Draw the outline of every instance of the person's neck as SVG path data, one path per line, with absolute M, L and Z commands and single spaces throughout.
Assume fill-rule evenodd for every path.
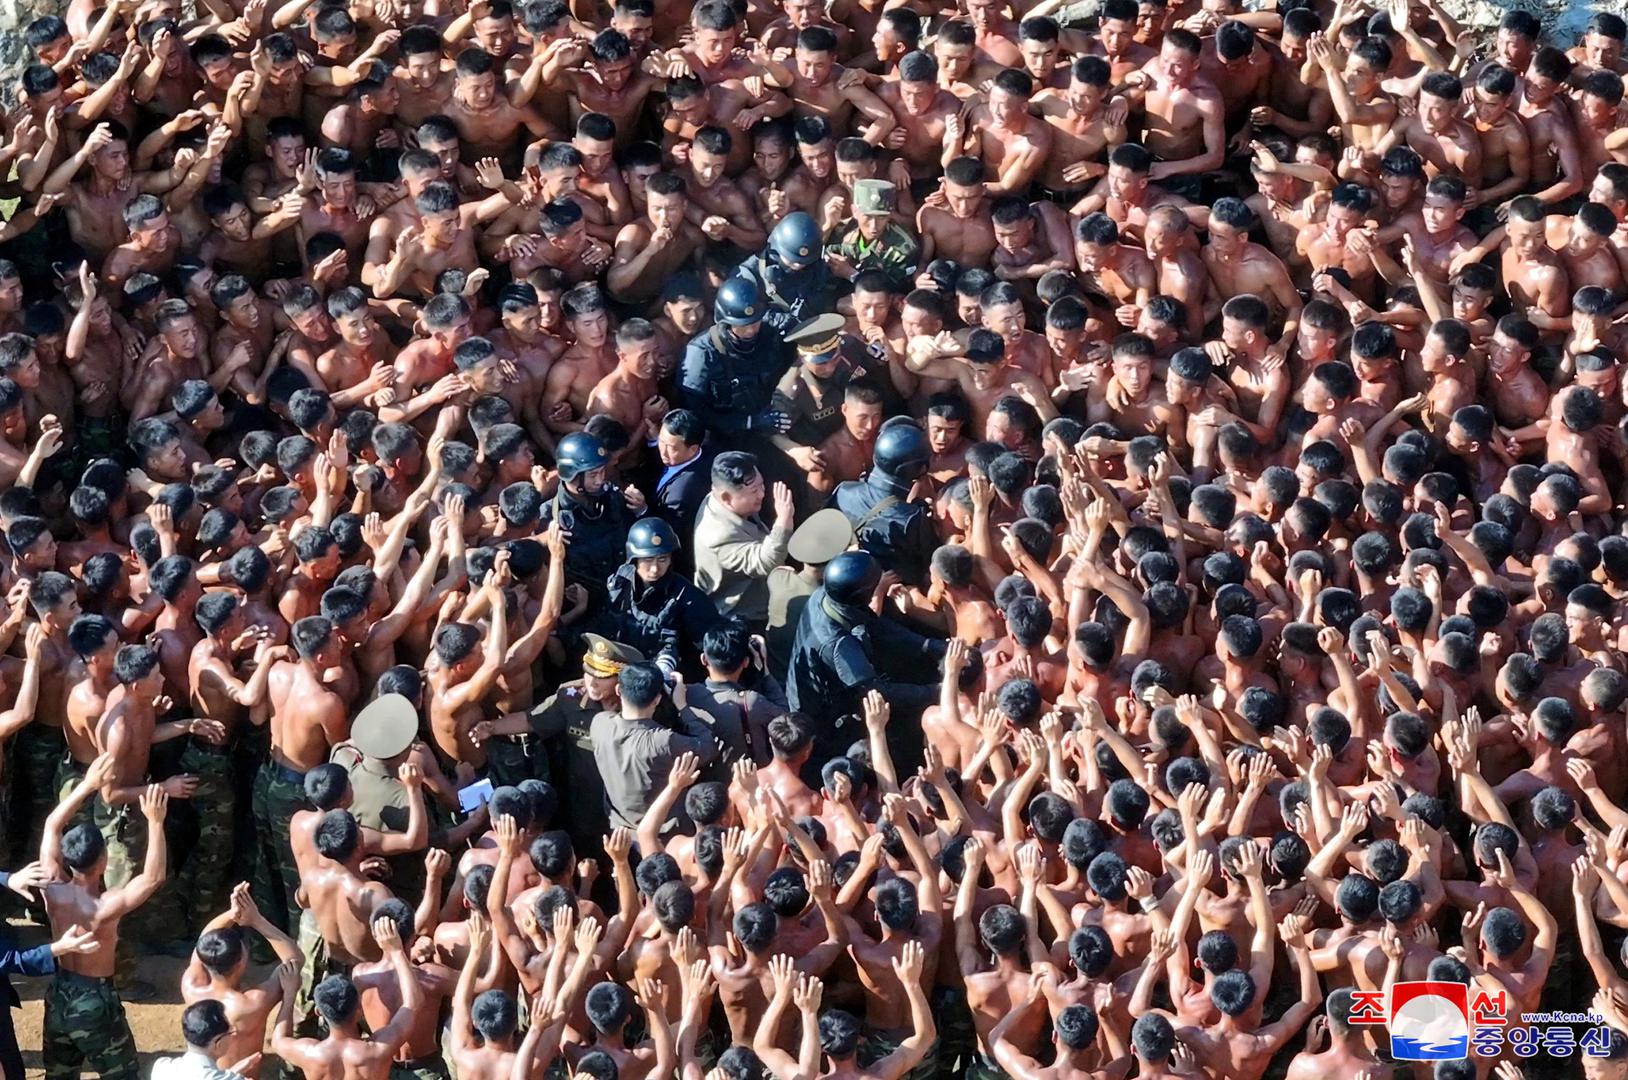
M 1055 1066 L 1058 1072 L 1074 1071 L 1083 1073 L 1092 1072 L 1090 1058 L 1092 1047 L 1076 1048 L 1060 1046 Z
M 124 176 L 109 176 L 98 171 L 93 171 L 89 179 L 89 186 L 94 194 L 108 194 L 117 189 L 128 178 Z

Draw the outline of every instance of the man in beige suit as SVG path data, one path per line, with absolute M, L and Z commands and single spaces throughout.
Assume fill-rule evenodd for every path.
M 775 483 L 773 497 L 775 512 L 773 528 L 766 527 L 758 516 L 765 502 L 766 486 L 753 454 L 729 451 L 718 456 L 711 469 L 712 490 L 699 509 L 694 538 L 695 584 L 714 599 L 721 614 L 738 616 L 755 627 L 765 624 L 768 614 L 768 574 L 785 561 L 795 518 L 792 494 L 785 484 Z

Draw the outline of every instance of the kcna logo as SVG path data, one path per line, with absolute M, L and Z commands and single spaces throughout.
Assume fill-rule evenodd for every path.
M 1388 1026 L 1391 1055 L 1395 1060 L 1412 1061 L 1456 1060 L 1469 1057 L 1472 1032 L 1470 990 L 1465 984 L 1446 981 L 1417 981 L 1393 983 L 1388 1008 L 1382 991 L 1354 991 L 1351 1024 Z M 1501 1027 L 1507 1023 L 1507 996 L 1501 990 L 1494 994 L 1478 989 L 1475 1002 L 1475 1026 Z
M 1512 1026 L 1507 992 L 1501 988 L 1493 991 L 1478 988 L 1472 993 L 1466 984 L 1443 981 L 1398 982 L 1391 987 L 1388 1005 L 1383 991 L 1354 990 L 1351 1024 L 1387 1026 L 1389 1032 L 1391 1058 L 1400 1061 L 1458 1060 L 1471 1056 L 1496 1057 L 1504 1052 L 1506 1041 L 1517 1057 L 1530 1058 L 1541 1052 L 1549 1056 L 1568 1057 L 1579 1049 L 1589 1056 L 1607 1056 L 1611 1034 L 1598 1017 L 1591 1014 L 1549 1013 L 1517 1015 Z M 1580 1038 L 1574 1026 L 1588 1024 Z

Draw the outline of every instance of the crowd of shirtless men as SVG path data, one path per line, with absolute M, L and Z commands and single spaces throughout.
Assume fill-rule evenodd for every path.
M 138 1074 L 123 1001 L 148 997 L 143 954 L 185 955 L 181 1056 L 159 1063 L 164 1077 L 340 1080 L 794 1080 L 913 1077 L 1511 1080 L 1628 1074 L 1628 384 L 1628 122 L 1624 20 L 1599 12 L 1577 40 L 1554 40 L 1524 11 L 1469 28 L 1432 0 L 1287 0 L 1245 9 L 1235 0 L 615 0 L 80 0 L 31 24 L 0 147 L 12 213 L 0 228 L 0 729 L 12 922 L 45 924 L 43 1075 Z M 603 580 L 577 580 L 558 447 L 586 430 L 607 460 L 583 474 L 636 518 L 673 510 L 679 556 L 639 557 L 629 583 L 700 574 L 695 512 L 657 497 L 694 456 L 744 448 L 679 403 L 678 371 L 713 328 L 714 294 L 792 213 L 819 227 L 823 310 L 767 288 L 763 302 L 843 318 L 836 359 L 804 369 L 788 344 L 783 389 L 812 396 L 817 424 L 750 443 L 765 478 L 701 483 L 743 529 L 774 527 L 770 572 L 819 601 L 820 562 L 789 559 L 783 534 L 867 470 L 885 417 L 914 417 L 933 454 L 905 501 L 927 505 L 939 544 L 923 576 L 883 575 L 870 614 L 939 642 L 925 712 L 868 696 L 861 716 L 787 711 L 783 613 L 671 580 L 660 667 L 618 638 Z M 1477 1040 L 1462 1058 L 1400 1062 L 1374 1012 L 1399 982 L 1464 985 Z M 699 690 L 734 724 L 699 753 L 676 752 Z M 417 711 L 402 734 L 352 724 L 383 693 Z M 640 818 L 607 811 L 608 790 L 643 784 Z M 1591 1014 L 1570 1027 L 1523 1021 L 1539 1009 Z

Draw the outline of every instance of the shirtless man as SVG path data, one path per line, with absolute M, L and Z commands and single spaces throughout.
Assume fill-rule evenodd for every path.
M 397 234 L 390 257 L 379 269 L 373 287 L 374 296 L 382 300 L 402 293 L 423 300 L 436 292 L 436 278 L 445 270 L 456 269 L 473 274 L 480 264 L 476 248 L 476 229 L 509 209 L 509 198 L 500 192 L 478 203 L 459 203 L 456 190 L 448 183 L 436 182 L 427 185 L 415 201 L 418 222 L 404 226 Z
M 513 103 L 500 86 L 496 62 L 490 53 L 472 46 L 460 53 L 456 61 L 454 89 L 444 111 L 457 127 L 465 160 L 471 162 L 488 157 L 498 157 L 507 172 L 519 165 L 519 132 L 523 127 L 534 139 L 558 139 L 563 135 L 529 105 Z
M 1106 166 L 1097 161 L 1126 138 L 1126 123 L 1121 108 L 1106 107 L 1111 84 L 1109 64 L 1097 56 L 1077 58 L 1071 66 L 1069 82 L 1064 90 L 1046 89 L 1034 96 L 1032 110 L 1051 126 L 1052 144 L 1037 180 L 1059 204 L 1067 205 L 1085 193 L 1084 183 L 1106 172 Z
M 860 136 L 873 145 L 881 145 L 896 121 L 890 108 L 866 87 L 864 73 L 846 68 L 836 62 L 837 38 L 832 30 L 816 25 L 797 34 L 793 66 L 771 61 L 766 68 L 768 85 L 785 91 L 793 100 L 793 116 L 821 115 L 837 130 L 847 130 L 856 111 L 870 120 Z
M 542 397 L 543 421 L 552 432 L 560 436 L 579 429 L 587 415 L 588 399 L 594 388 L 616 368 L 619 355 L 610 333 L 609 315 L 604 294 L 595 286 L 580 286 L 567 294 L 563 303 L 567 327 L 575 340 L 550 368 Z
M 1030 114 L 1030 99 L 1034 91 L 1034 81 L 1025 71 L 1009 70 L 996 75 L 985 104 L 973 108 L 967 117 L 968 153 L 982 160 L 989 192 L 1024 194 L 1052 151 L 1053 127 Z
M 100 276 L 110 287 L 120 287 L 131 274 L 139 272 L 162 274 L 170 270 L 179 254 L 180 238 L 164 204 L 157 196 L 143 194 L 135 197 L 123 210 L 123 218 L 128 238 L 111 251 L 104 262 Z
M 1482 188 L 1471 191 L 1470 206 L 1490 205 L 1494 207 L 1529 188 L 1533 173 L 1533 148 L 1526 126 L 1515 107 L 1517 100 L 1516 72 L 1500 65 L 1492 64 L 1483 68 L 1471 90 L 1470 120 L 1480 139 L 1482 154 Z
M 1516 110 L 1526 130 L 1531 148 L 1531 178 L 1534 183 L 1547 185 L 1535 194 L 1546 204 L 1552 205 L 1586 189 L 1588 185 L 1572 116 L 1563 92 L 1571 66 L 1563 54 L 1550 46 L 1538 49 L 1522 73 Z
M 1265 300 L 1271 309 L 1274 321 L 1281 319 L 1284 325 L 1279 339 L 1288 344 L 1297 330 L 1302 303 L 1285 263 L 1268 249 L 1249 240 L 1249 234 L 1258 223 L 1255 212 L 1240 200 L 1225 197 L 1212 204 L 1209 221 L 1209 242 L 1200 249 L 1217 300 L 1224 302 L 1235 296 L 1250 294 Z
M 1352 989 L 1343 987 L 1329 993 L 1325 1003 L 1328 1046 L 1321 1051 L 1313 1050 L 1310 1045 L 1290 1062 L 1285 1080 L 1319 1080 L 1332 1074 L 1366 1070 L 1379 1064 L 1362 1037 L 1361 1030 L 1351 1023 L 1354 1001 Z
M 1168 402 L 1163 385 L 1152 376 L 1153 343 L 1143 335 L 1131 333 L 1118 336 L 1112 346 L 1112 375 L 1102 388 L 1101 396 L 1090 401 L 1087 408 L 1087 419 L 1092 422 L 1112 416 L 1122 430 L 1139 434 L 1164 434 L 1177 446 L 1184 437 L 1185 420 L 1181 410 Z
M 924 201 L 917 215 L 917 226 L 922 245 L 920 264 L 924 266 L 935 258 L 948 258 L 964 266 L 981 266 L 986 264 L 996 247 L 994 231 L 988 212 L 988 197 L 982 161 L 973 157 L 956 157 L 946 163 L 941 191 Z M 947 122 L 945 141 L 948 147 L 958 123 Z
M 443 761 L 468 768 L 485 765 L 485 751 L 470 736 L 470 729 L 481 717 L 483 700 L 493 687 L 503 666 L 508 646 L 508 625 L 505 586 L 509 583 L 508 552 L 500 552 L 483 586 L 491 602 L 491 624 L 487 631 L 484 652 L 477 649 L 479 630 L 468 624 L 455 622 L 443 624 L 434 637 L 434 659 L 428 670 L 430 732 Z
M 668 279 L 688 263 L 695 262 L 706 240 L 700 229 L 686 217 L 689 202 L 687 186 L 682 177 L 669 173 L 658 173 L 647 181 L 646 210 L 644 216 L 621 227 L 615 239 L 613 261 L 606 275 L 606 287 L 612 296 L 625 303 L 648 305 L 659 297 Z
M 373 941 L 393 966 L 400 990 L 401 1003 L 389 1022 L 364 1039 L 360 1034 L 361 1007 L 357 987 L 342 975 L 330 976 L 317 986 L 314 996 L 317 1011 L 328 1027 L 329 1033 L 322 1041 L 293 1036 L 294 996 L 298 981 L 297 969 L 287 963 L 278 968 L 283 997 L 271 1039 L 272 1050 L 295 1068 L 318 1080 L 386 1080 L 394 1056 L 407 1039 L 423 997 L 394 922 L 383 917 L 373 923 Z
M 816 449 L 822 464 L 808 474 L 808 482 L 814 490 L 824 493 L 832 492 L 838 483 L 859 479 L 871 462 L 876 436 L 883 420 L 882 395 L 877 388 L 867 383 L 849 383 L 845 390 L 841 411 L 843 425 L 819 443 Z
M 289 926 L 301 880 L 290 843 L 292 816 L 305 806 L 304 773 L 327 760 L 332 747 L 349 737 L 349 710 L 344 699 L 325 685 L 324 673 L 339 664 L 341 644 L 330 621 L 320 616 L 307 616 L 294 623 L 290 637 L 297 657 L 272 664 L 267 683 L 271 705 L 271 755 L 256 774 L 252 805 L 258 836 L 257 902 L 275 924 Z
M 1165 205 L 1177 206 L 1197 225 L 1207 221 L 1207 209 L 1190 204 L 1179 196 L 1151 182 L 1150 177 L 1154 162 L 1148 150 L 1138 144 L 1126 143 L 1114 148 L 1109 154 L 1107 174 L 1071 209 L 1074 215 L 1082 218 L 1096 212 L 1105 212 L 1119 228 L 1126 240 L 1141 241 L 1152 210 Z
M 628 432 L 630 443 L 637 447 L 654 440 L 667 409 L 666 400 L 659 394 L 656 381 L 659 345 L 655 326 L 645 319 L 628 319 L 618 327 L 615 338 L 618 365 L 596 385 L 590 393 L 586 411 L 589 415 L 604 414 L 616 418 Z
M 1376 274 L 1370 254 L 1371 242 L 1364 251 L 1360 241 L 1347 244 L 1352 237 L 1368 238 L 1361 231 L 1374 202 L 1373 193 L 1367 188 L 1354 184 L 1341 184 L 1332 194 L 1321 228 L 1302 231 L 1297 241 L 1297 251 L 1308 260 L 1313 276 L 1331 267 L 1340 267 L 1349 276 L 1351 292 L 1366 300 L 1376 300 Z
M 334 291 L 326 300 L 326 307 L 339 341 L 334 347 L 317 356 L 315 364 L 334 409 L 342 411 L 363 404 L 379 392 L 394 386 L 395 372 L 390 361 L 395 349 L 372 315 L 365 292 L 354 286 Z
M 114 981 L 120 922 L 152 898 L 165 881 L 166 850 L 164 824 L 169 798 L 157 784 L 143 789 L 138 800 L 145 825 L 145 855 L 141 869 L 116 887 L 104 883 L 109 853 L 101 835 L 88 823 L 63 829 L 81 805 L 112 777 L 114 763 L 105 755 L 92 764 L 86 776 L 47 820 L 40 860 L 44 871 L 41 892 L 54 935 L 77 944 L 58 955 L 58 970 L 47 991 L 43 1046 L 53 1075 L 70 1075 L 86 1065 L 109 1077 L 137 1075 L 136 1049 Z M 80 953 L 81 946 L 90 946 L 94 951 Z
M 970 332 L 964 342 L 949 332 L 915 338 L 909 342 L 906 363 L 912 372 L 932 378 L 953 379 L 970 406 L 974 425 L 981 431 L 997 401 L 1006 395 L 1016 395 L 1031 404 L 1045 421 L 1058 414 L 1043 380 L 1015 364 L 1007 356 L 1005 343 L 999 334 L 980 328 Z
M 1175 28 L 1164 36 L 1159 55 L 1121 85 L 1121 96 L 1144 111 L 1144 140 L 1147 150 L 1160 160 L 1149 171 L 1151 181 L 1178 179 L 1192 191 L 1200 174 L 1221 166 L 1226 146 L 1224 101 L 1215 87 L 1199 74 L 1200 40 L 1185 29 Z
M 394 74 L 398 102 L 395 115 L 400 123 L 414 129 L 431 115 L 441 114 L 453 94 L 455 75 L 446 62 L 441 37 L 426 26 L 406 28 L 397 43 L 401 61 Z
M 1211 282 L 1203 260 L 1193 251 L 1191 222 L 1178 207 L 1164 205 L 1156 208 L 1149 214 L 1144 237 L 1147 254 L 1153 267 L 1157 293 L 1181 301 L 1187 316 L 1187 333 L 1194 339 L 1198 338 L 1211 313 Z
M 250 930 L 261 935 L 272 948 L 279 963 L 301 964 L 298 943 L 268 922 L 250 898 L 248 885 L 242 883 L 232 890 L 230 907 L 204 927 L 181 980 L 182 1000 L 189 1005 L 202 1001 L 219 1001 L 233 1027 L 215 1059 L 223 1069 L 259 1055 L 264 1045 L 267 1024 L 281 997 L 281 980 L 276 970 L 256 985 L 244 985 L 251 957 L 246 935 Z M 245 1069 L 244 1076 L 259 1077 L 259 1067 Z
M 1476 246 L 1475 233 L 1462 223 L 1472 192 L 1455 176 L 1437 175 L 1426 185 L 1425 198 L 1418 217 L 1406 216 L 1398 223 L 1371 234 L 1359 234 L 1356 247 L 1368 246 L 1380 272 L 1392 280 L 1401 280 L 1395 263 L 1381 247 L 1403 235 L 1411 242 L 1415 262 L 1439 289 L 1446 288 L 1452 271 L 1462 254 Z
M 1446 172 L 1457 176 L 1474 190 L 1482 186 L 1483 164 L 1482 141 L 1473 124 L 1463 117 L 1463 84 L 1457 77 L 1444 72 L 1434 72 L 1421 82 L 1417 114 L 1400 119 L 1375 148 L 1380 154 L 1399 143 L 1406 144 L 1419 153 L 1425 162 L 1427 171 L 1433 174 Z
M 359 265 L 363 255 L 370 222 L 375 209 L 372 200 L 358 193 L 355 160 L 349 151 L 331 147 L 317 155 L 310 171 L 316 180 L 312 183 L 302 177 L 301 188 L 311 192 L 301 213 L 297 234 L 303 262 L 308 239 L 319 233 L 332 233 L 343 241 L 345 252 Z
M 489 950 L 492 932 L 486 920 L 477 917 L 470 919 L 470 948 L 453 993 L 452 1011 L 448 1032 L 448 1049 L 459 1076 L 479 1080 L 507 1080 L 528 1061 L 543 1069 L 559 1053 L 559 1042 L 564 1030 L 587 967 L 585 963 L 573 964 L 569 986 L 562 989 L 564 1007 L 556 1003 L 563 999 L 540 993 L 533 1001 L 528 1031 L 516 1047 L 518 1019 L 514 998 L 504 989 L 490 989 L 476 999 L 474 992 L 478 976 Z M 478 1014 L 472 1002 L 482 1002 Z M 578 958 L 587 955 L 578 949 Z M 557 948 L 568 948 L 562 941 Z
M 1347 54 L 1343 70 L 1335 70 L 1337 57 L 1327 40 L 1319 34 L 1308 42 L 1308 54 L 1320 69 L 1342 127 L 1344 143 L 1366 153 L 1382 154 L 1388 134 L 1399 115 L 1395 100 L 1383 90 L 1382 81 L 1394 58 L 1390 47 L 1382 38 L 1366 37 Z
M 1188 1026 L 1177 1028 L 1181 1038 L 1194 1048 L 1195 1056 L 1209 1067 L 1250 1080 L 1259 1080 L 1275 1052 L 1308 1020 L 1322 999 L 1322 989 L 1305 940 L 1303 925 L 1298 916 L 1291 916 L 1280 932 L 1289 953 L 1291 967 L 1299 973 L 1301 996 L 1277 1022 L 1252 1030 L 1240 1025 L 1238 1018 L 1264 989 L 1254 986 L 1246 971 L 1229 972 L 1217 979 L 1210 996 L 1222 1014 L 1219 1024 L 1208 1027 Z
M 131 168 L 128 136 L 106 122 L 96 127 L 78 150 L 47 177 L 42 190 L 48 193 L 68 193 L 66 208 L 71 237 L 86 251 L 88 258 L 101 262 L 129 235 L 124 222 L 124 210 L 141 194 L 161 194 L 171 187 L 166 173 L 134 173 Z M 75 182 L 75 177 L 89 163 L 92 172 L 82 181 Z
M 942 166 L 946 126 L 962 112 L 962 101 L 952 92 L 939 85 L 939 66 L 930 54 L 918 50 L 901 57 L 898 66 L 899 79 L 885 81 L 876 94 L 891 111 L 897 125 L 890 133 L 887 146 L 897 151 L 908 167 L 912 180 L 912 195 L 925 195 L 928 186 Z
M 727 177 L 727 168 L 736 139 L 721 127 L 709 125 L 697 131 L 687 153 L 689 170 L 685 179 L 688 185 L 689 202 L 685 212 L 687 221 L 699 228 L 711 242 L 730 244 L 745 250 L 754 250 L 765 241 L 767 234 L 753 208 L 752 201 L 739 185 Z

